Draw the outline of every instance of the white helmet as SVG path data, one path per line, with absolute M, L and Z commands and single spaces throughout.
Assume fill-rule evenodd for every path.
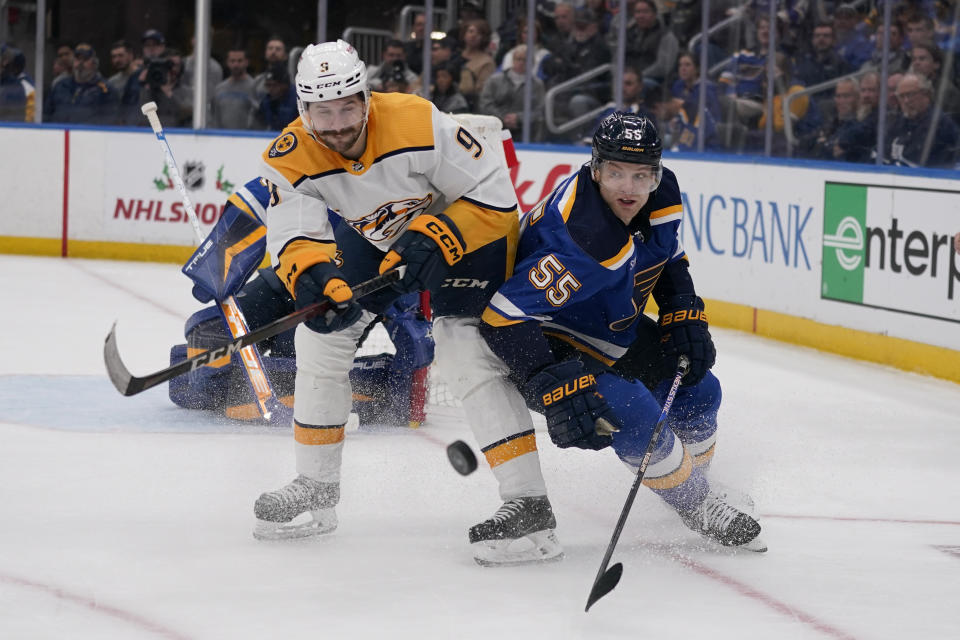
M 359 57 L 355 47 L 344 41 L 339 39 L 335 41 L 309 45 L 303 52 L 297 67 L 296 82 L 296 89 L 298 97 L 298 107 L 304 127 L 312 133 L 314 129 L 307 112 L 307 103 L 333 100 L 350 96 L 362 92 L 365 107 L 364 112 L 364 122 L 367 116 L 369 107 L 369 94 L 366 65 Z

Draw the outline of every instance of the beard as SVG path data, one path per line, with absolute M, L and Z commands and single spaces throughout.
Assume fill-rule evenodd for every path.
M 355 125 L 337 130 L 318 130 L 317 136 L 323 144 L 332 150 L 342 154 L 346 153 L 356 144 L 363 132 L 365 122 L 362 120 Z

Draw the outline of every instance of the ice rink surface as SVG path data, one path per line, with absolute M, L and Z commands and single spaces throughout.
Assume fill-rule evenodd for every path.
M 140 375 L 165 367 L 170 346 L 183 341 L 183 320 L 197 308 L 188 283 L 174 265 L 0 256 L 2 315 L 0 379 L 0 638 L 523 638 L 904 639 L 960 638 L 960 385 L 715 328 L 724 401 L 713 477 L 753 495 L 769 553 L 730 552 L 701 541 L 648 491 L 641 490 L 613 559 L 625 565 L 621 583 L 586 614 L 583 605 L 633 478 L 611 452 L 561 451 L 553 447 L 538 421 L 538 443 L 567 558 L 560 563 L 504 569 L 481 568 L 472 561 L 466 531 L 501 505 L 486 463 L 470 477 L 456 475 L 445 458 L 444 445 L 458 438 L 476 446 L 457 409 L 434 410 L 422 428 L 348 432 L 338 530 L 324 539 L 283 543 L 260 543 L 251 536 L 253 500 L 263 491 L 280 487 L 294 477 L 291 430 L 243 425 L 173 406 L 163 386 L 126 399 L 111 387 L 102 362 L 102 341 L 116 319 L 120 352 L 133 373 Z

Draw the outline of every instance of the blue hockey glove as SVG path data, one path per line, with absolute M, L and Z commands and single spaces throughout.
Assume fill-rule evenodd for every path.
M 442 284 L 447 268 L 462 259 L 465 252 L 465 244 L 455 225 L 445 216 L 421 215 L 414 219 L 397 241 L 393 244 L 378 268 L 381 274 L 401 264 L 406 264 L 407 268 L 403 278 L 391 286 L 401 293 L 409 293 L 415 291 L 427 291 L 438 288 Z
M 529 378 L 521 390 L 535 408 L 545 415 L 551 440 L 560 448 L 576 447 L 581 449 L 600 450 L 612 444 L 612 433 L 619 430 L 622 425 L 597 389 L 596 381 L 593 375 L 585 372 L 582 363 L 576 360 L 569 360 L 547 366 Z
M 266 227 L 259 221 L 231 204 L 226 207 L 222 215 L 210 232 L 182 269 L 183 273 L 195 282 L 192 291 L 195 298 L 205 303 L 215 299 L 219 301 L 235 294 L 249 278 L 264 258 L 266 246 Z
M 676 371 L 679 355 L 686 355 L 690 362 L 689 370 L 683 379 L 683 384 L 692 385 L 698 383 L 715 362 L 716 350 L 709 332 L 703 301 L 700 297 L 690 294 L 672 296 L 660 306 L 659 325 L 661 333 L 661 348 L 665 358 Z
M 311 304 L 325 301 L 330 303 L 330 308 L 326 313 L 316 316 L 305 323 L 307 327 L 320 333 L 328 333 L 344 329 L 358 321 L 362 313 L 362 308 L 353 298 L 353 293 L 335 265 L 329 262 L 321 262 L 308 268 L 295 281 L 295 303 L 298 310 Z

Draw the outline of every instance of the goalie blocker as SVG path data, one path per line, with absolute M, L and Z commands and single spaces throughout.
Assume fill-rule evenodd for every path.
M 358 414 L 361 425 L 375 424 L 406 425 L 411 421 L 411 389 L 415 371 L 429 365 L 433 358 L 433 341 L 429 334 L 429 324 L 419 312 L 418 295 L 403 297 L 385 311 L 381 318 L 397 352 L 356 357 L 349 376 L 353 389 L 353 411 Z M 170 381 L 169 398 L 183 408 L 214 411 L 236 420 L 257 420 L 261 418 L 245 379 L 239 354 L 225 358 Z M 252 330 L 294 311 L 294 302 L 273 271 L 266 267 L 260 270 L 257 277 L 246 284 L 237 296 L 237 300 Z M 288 406 L 292 406 L 296 367 L 293 334 L 291 330 L 261 343 L 263 366 L 280 400 Z M 221 316 L 214 305 L 192 315 L 185 324 L 186 343 L 171 348 L 171 365 L 225 341 L 228 336 Z

